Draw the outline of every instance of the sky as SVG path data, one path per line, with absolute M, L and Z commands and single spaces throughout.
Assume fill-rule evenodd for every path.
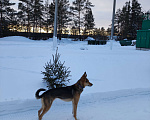
M 95 5 L 92 9 L 95 20 L 96 27 L 98 28 L 105 27 L 103 28 L 107 29 L 111 23 L 112 15 L 113 5 L 113 1 L 115 0 L 90 0 L 93 4 L 94 5 Z M 150 4 L 149 6 L 150 0 L 139 0 L 137 1 L 141 4 L 142 10 L 142 11 L 146 12 L 146 11 L 150 10 Z M 121 10 L 122 8 L 125 4 L 125 2 L 130 1 L 128 0 L 116 0 L 116 10 L 120 8 Z M 19 0 L 11 0 L 9 1 L 17 4 L 14 6 L 17 10 L 18 7 L 17 7 Z M 70 0 L 69 0 L 71 5 L 73 3 L 71 2 L 75 0 Z M 49 0 L 50 2 L 53 0 Z M 44 1 L 46 0 L 42 0 Z

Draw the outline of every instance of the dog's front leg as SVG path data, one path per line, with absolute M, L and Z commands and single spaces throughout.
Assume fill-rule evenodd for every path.
M 74 107 L 73 113 L 74 111 L 74 116 L 75 120 L 77 120 L 76 114 L 77 108 L 77 104 L 74 104 L 74 105 L 73 109 Z
M 75 96 L 73 102 L 73 108 L 74 116 L 75 120 L 77 120 L 77 116 L 76 118 L 77 114 L 77 106 L 79 101 L 80 95 L 79 94 Z

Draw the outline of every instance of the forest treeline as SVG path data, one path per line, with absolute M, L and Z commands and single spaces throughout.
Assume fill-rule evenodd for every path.
M 10 1 L 8 0 L 4 0 L 6 1 L 0 1 L 0 7 L 1 19 L 0 17 L 1 23 L 1 32 L 11 31 L 28 32 L 37 33 L 37 32 L 41 33 L 43 29 L 46 33 L 51 33 L 53 32 L 55 4 L 55 0 L 52 0 L 52 2 L 49 2 L 49 0 L 44 0 L 46 1 L 40 0 L 19 0 L 18 6 L 18 10 L 17 11 L 13 9 L 13 5 L 15 5 L 15 3 L 10 3 Z M 58 0 L 58 18 L 57 16 L 58 21 L 57 26 L 58 24 L 58 33 L 60 34 L 65 33 L 63 34 L 68 34 L 70 28 L 71 34 L 76 35 L 81 34 L 81 29 L 84 30 L 82 33 L 86 34 L 95 27 L 94 18 L 92 11 L 92 7 L 94 7 L 94 5 L 88 0 L 77 0 L 73 1 L 72 5 L 70 5 L 69 0 Z
M 46 33 L 53 33 L 54 22 L 55 0 L 52 0 L 50 3 L 49 0 L 19 0 L 18 7 L 17 11 L 14 8 L 15 3 L 11 3 L 10 0 L 1 0 L 0 3 L 0 36 L 2 37 L 4 33 L 15 32 L 37 33 L 42 33 L 43 31 Z M 88 0 L 75 0 L 70 4 L 69 0 L 58 0 L 58 18 L 57 16 L 58 21 L 57 26 L 58 24 L 58 34 L 84 35 L 97 35 L 106 36 L 110 35 L 111 27 L 111 26 L 106 31 L 104 27 L 96 28 L 95 25 L 94 17 L 92 9 L 95 6 Z M 131 38 L 129 37 L 135 38 L 136 36 L 136 30 L 141 29 L 144 12 L 142 11 L 141 4 L 137 2 L 139 1 L 137 0 L 128 0 L 130 1 L 126 2 L 122 9 L 118 9 L 115 16 L 115 35 L 121 36 L 124 38 Z

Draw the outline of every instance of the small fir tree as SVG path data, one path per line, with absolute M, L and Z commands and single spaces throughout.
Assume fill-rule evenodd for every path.
M 60 57 L 60 53 L 59 55 L 58 50 L 57 48 L 56 53 L 55 55 L 52 55 L 53 59 L 52 61 L 50 60 L 51 61 L 46 63 L 44 69 L 45 67 L 45 72 L 42 72 L 42 73 L 44 76 L 43 80 L 47 83 L 47 87 L 50 89 L 62 87 L 65 87 L 68 81 L 69 82 L 71 80 L 67 77 L 70 77 L 70 72 L 72 72 L 68 70 L 70 69 L 65 66 L 64 67 L 65 60 L 62 64 L 61 61 L 59 59 Z

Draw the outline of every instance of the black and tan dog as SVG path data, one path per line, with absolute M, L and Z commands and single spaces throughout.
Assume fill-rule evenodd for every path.
M 65 87 L 58 88 L 47 90 L 47 91 L 45 89 L 41 89 L 37 90 L 36 94 L 35 95 L 37 99 L 40 99 L 41 97 L 42 107 L 38 112 L 38 114 L 39 120 L 41 120 L 43 116 L 50 108 L 53 102 L 56 98 L 60 98 L 59 99 L 69 102 L 67 101 L 72 101 L 73 109 L 73 113 L 75 120 L 77 120 L 76 115 L 77 107 L 80 96 L 80 95 L 85 87 L 86 86 L 92 86 L 93 84 L 89 82 L 88 78 L 87 80 L 87 76 L 86 71 L 79 80 L 74 85 Z M 40 90 L 41 91 L 45 91 L 47 92 L 45 92 L 41 95 L 39 95 Z

